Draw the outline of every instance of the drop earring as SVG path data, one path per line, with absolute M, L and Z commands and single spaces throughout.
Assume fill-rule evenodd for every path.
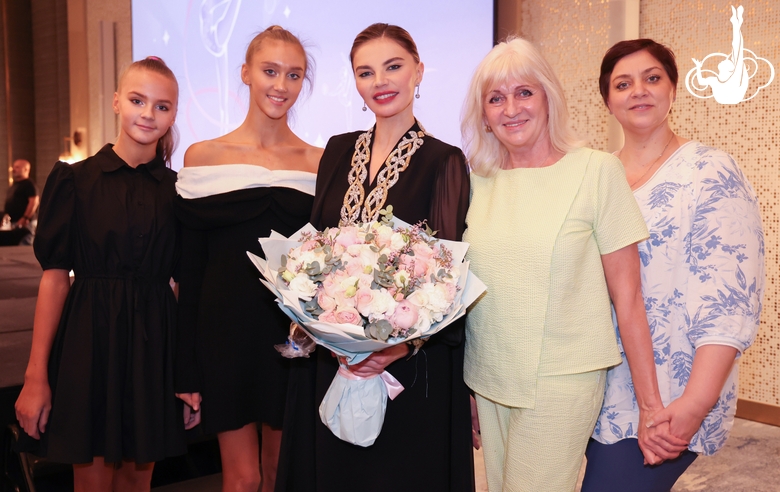
M 365 102 L 364 100 L 364 104 L 362 108 L 362 111 L 365 112 L 367 111 L 367 107 Z
M 416 88 L 415 98 L 418 99 L 420 98 L 420 85 L 418 84 L 417 83 Z

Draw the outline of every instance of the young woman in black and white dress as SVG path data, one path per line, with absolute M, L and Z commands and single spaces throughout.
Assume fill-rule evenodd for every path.
M 183 243 L 176 390 L 185 404 L 185 424 L 189 428 L 201 423 L 206 433 L 217 433 L 222 458 L 223 490 L 257 490 L 262 478 L 262 491 L 273 491 L 286 395 L 289 363 L 274 350 L 274 344 L 285 342 L 289 329 L 289 321 L 274 302 L 274 297 L 258 280 L 259 274 L 246 255 L 247 250 L 262 256 L 258 238 L 269 235 L 272 230 L 288 236 L 308 222 L 312 205 L 318 162 L 323 150 L 308 145 L 290 130 L 287 115 L 300 93 L 305 80 L 310 80 L 310 64 L 300 40 L 283 28 L 273 25 L 258 35 L 250 42 L 240 76 L 250 92 L 249 110 L 244 122 L 234 131 L 216 139 L 197 143 L 188 148 L 177 184 L 177 214 L 183 224 Z M 258 427 L 262 433 L 262 446 L 258 445 Z

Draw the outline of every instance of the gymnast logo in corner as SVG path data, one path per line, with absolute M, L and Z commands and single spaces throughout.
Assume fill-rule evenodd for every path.
M 713 53 L 708 55 L 702 60 L 693 59 L 695 66 L 687 74 L 685 79 L 686 87 L 691 94 L 699 98 L 707 98 L 714 97 L 717 103 L 734 105 L 753 98 L 773 81 L 775 73 L 773 65 L 767 60 L 758 56 L 750 50 L 744 47 L 744 42 L 741 32 L 744 10 L 742 6 L 735 8 L 731 6 L 732 14 L 730 21 L 732 25 L 732 52 L 728 55 L 721 53 Z M 766 80 L 766 70 L 761 70 L 765 64 L 768 69 L 768 80 L 750 95 L 746 97 L 751 79 L 761 71 L 762 79 Z M 702 68 L 709 58 L 722 60 L 717 64 L 718 72 Z M 708 86 L 711 90 L 711 94 L 706 95 Z

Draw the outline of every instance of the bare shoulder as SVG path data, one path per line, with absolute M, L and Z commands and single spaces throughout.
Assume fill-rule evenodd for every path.
M 313 173 L 317 173 L 320 161 L 325 149 L 306 144 L 304 151 L 304 158 L 306 170 Z
M 317 173 L 319 165 L 324 149 L 313 146 L 304 141 L 297 136 L 293 134 L 293 138 L 284 148 L 283 153 L 285 154 L 283 168 L 290 170 L 305 171 L 303 172 Z
M 184 157 L 184 167 L 193 167 L 213 165 L 217 163 L 217 158 L 224 150 L 224 144 L 216 140 L 206 140 L 191 145 L 187 150 Z

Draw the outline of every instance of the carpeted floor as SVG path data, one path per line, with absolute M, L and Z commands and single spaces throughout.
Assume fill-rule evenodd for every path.
M 678 481 L 672 492 L 780 492 L 780 427 L 776 427 L 749 421 L 737 419 L 726 446 L 715 456 L 698 458 Z

